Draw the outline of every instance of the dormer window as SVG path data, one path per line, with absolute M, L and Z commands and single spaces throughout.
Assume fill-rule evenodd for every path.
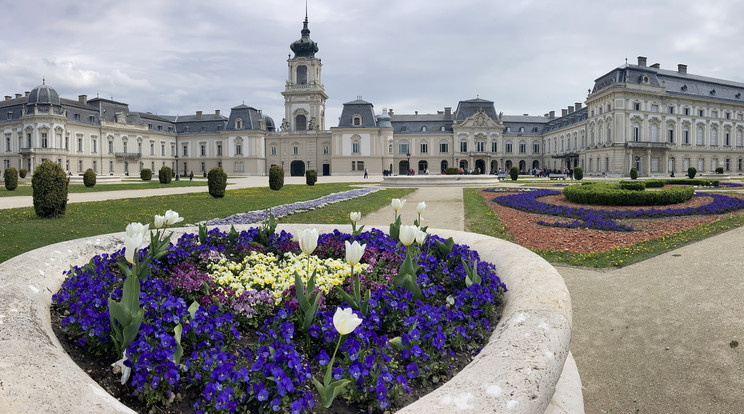
M 427 128 L 426 126 L 422 126 L 421 128 L 421 132 L 427 132 Z
M 357 114 L 353 116 L 352 125 L 355 126 L 361 126 L 362 124 L 362 120 L 361 115 Z
M 525 128 L 524 127 L 520 127 L 519 130 L 519 132 L 525 132 Z
M 445 126 L 441 126 L 440 130 L 441 132 L 445 132 Z
M 243 120 L 241 118 L 237 118 L 235 121 L 235 129 L 243 129 Z

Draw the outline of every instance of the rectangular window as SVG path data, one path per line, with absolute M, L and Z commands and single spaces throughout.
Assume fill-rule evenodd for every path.
M 460 152 L 467 152 L 467 141 L 461 141 L 460 144 Z
M 97 167 L 97 161 L 94 160 L 92 164 L 92 167 L 93 171 L 97 173 L 98 172 Z
M 329 147 L 328 145 L 324 145 L 323 148 L 323 154 L 327 155 L 328 153 L 329 155 Z
M 673 114 L 674 114 L 674 108 L 673 106 L 669 106 L 668 109 L 668 113 Z
M 236 143 L 235 148 L 235 154 L 238 155 L 242 155 L 242 144 L 238 143 Z
M 271 155 L 276 155 L 276 147 L 272 146 L 270 150 Z
M 204 172 L 205 170 L 205 162 L 201 162 L 201 171 Z
M 697 169 L 699 172 L 703 172 L 704 170 L 704 159 L 698 159 L 698 167 Z
M 78 144 L 77 147 L 78 147 L 77 150 L 78 152 L 82 152 L 83 150 L 83 140 L 82 138 L 78 138 L 77 143 Z
M 512 144 L 511 142 L 507 142 L 505 146 L 505 152 L 508 153 L 512 153 Z
M 491 144 L 491 152 L 498 152 L 498 145 L 497 141 L 492 141 Z
M 704 135 L 703 137 L 704 131 L 702 127 L 698 127 L 697 131 L 697 135 L 696 144 L 699 145 L 703 145 L 703 143 Z
M 659 109 L 658 105 L 655 105 L 655 104 L 651 106 L 651 112 L 658 112 L 659 110 Z
M 109 172 L 113 172 L 114 170 L 114 168 L 113 161 L 109 161 Z
M 299 147 L 297 146 L 293 146 L 293 155 L 299 155 Z M 359 152 L 357 147 L 357 151 L 355 152 Z M 357 145 L 358 147 L 358 142 Z
M 202 156 L 206 156 L 206 144 L 200 144 L 200 155 Z
M 188 146 L 187 144 L 182 146 L 183 150 L 182 155 L 184 156 L 188 156 Z
M 402 142 L 400 143 L 399 144 L 399 154 L 405 154 L 409 153 L 409 144 L 406 142 Z
M 6 137 L 6 152 L 11 152 L 11 139 L 8 135 L 8 137 Z M 10 167 L 5 167 L 8 168 Z
M 526 153 L 526 143 L 520 143 L 519 146 L 519 152 L 522 153 Z
M 684 172 L 688 170 L 690 166 L 690 160 L 689 158 L 685 158 L 684 160 L 683 158 L 683 172 Z
M 725 118 L 727 119 L 731 119 L 731 115 L 730 112 L 726 112 L 725 114 Z
M 352 142 L 352 153 L 360 153 L 360 143 L 358 142 Z M 296 156 L 296 153 L 295 154 Z
M 97 153 L 97 141 L 98 140 L 94 139 L 92 141 L 92 153 Z
M 740 157 L 738 160 L 738 171 L 741 171 L 742 169 L 742 160 Z
M 48 146 L 48 138 L 47 133 L 41 133 L 41 147 L 43 148 L 47 148 Z
M 641 107 L 640 103 L 636 103 L 634 104 L 634 108 L 636 111 L 640 111 L 640 105 Z M 591 171 L 591 168 L 590 169 Z
M 605 160 L 605 165 L 604 169 L 606 172 L 609 171 L 609 157 L 606 157 Z
M 161 156 L 165 156 L 166 155 L 165 152 L 165 144 L 162 144 L 161 142 Z
M 727 132 L 725 132 L 725 141 L 724 145 L 726 146 L 730 146 L 730 134 L 727 130 Z
M 357 170 L 359 171 L 363 171 L 365 169 L 364 165 L 364 161 L 357 161 Z
M 113 141 L 109 140 L 108 143 L 108 153 L 110 154 L 114 152 L 114 148 L 113 143 L 114 145 Z
M 222 145 L 223 144 L 219 143 L 217 145 L 217 156 L 222 156 Z
M 533 142 L 533 153 L 538 154 L 540 153 L 540 147 L 539 143 L 535 142 L 534 144 Z
M 448 153 L 448 143 L 440 143 L 439 150 L 440 153 Z
M 423 154 L 427 154 L 428 152 L 428 144 L 425 142 L 424 142 L 420 144 L 420 152 Z
M 685 129 L 683 132 L 683 142 L 684 144 L 688 144 L 690 143 L 689 138 L 689 130 Z
M 684 108 L 684 115 L 689 115 L 690 113 L 690 109 L 688 108 Z
M 673 143 L 674 141 L 674 131 L 673 129 L 669 129 L 668 132 L 668 141 L 669 143 Z
M 712 111 L 711 113 L 711 117 L 714 118 L 718 118 L 718 112 L 716 111 Z
M 698 115 L 699 117 L 703 117 L 704 115 L 704 110 L 700 109 L 702 110 L 698 110 Z
M 659 159 L 657 158 L 652 158 L 651 161 L 651 171 L 654 172 L 658 172 L 659 170 Z

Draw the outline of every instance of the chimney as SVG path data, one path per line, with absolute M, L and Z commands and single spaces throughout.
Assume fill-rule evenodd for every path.
M 79 98 L 79 102 L 84 105 L 87 105 L 87 95 L 79 95 L 78 98 Z
M 7 95 L 4 97 L 6 101 L 12 99 L 12 96 Z
M 25 97 L 31 96 L 30 95 L 30 91 L 25 91 Z
M 418 115 L 418 111 L 415 111 L 415 115 Z
M 650 68 L 660 69 L 660 63 L 655 63 L 649 67 L 652 67 Z
M 526 117 L 530 115 L 526 113 L 522 115 Z
M 219 117 L 220 115 L 220 111 L 221 110 L 217 109 L 215 111 L 215 116 Z
M 16 93 L 15 96 L 15 98 L 21 98 L 22 96 L 22 94 L 18 93 Z
M 574 107 L 572 106 L 568 106 L 567 111 L 569 113 L 575 112 L 574 111 Z
M 639 56 L 637 57 L 638 61 L 638 66 L 643 66 L 645 67 L 647 63 L 647 58 L 643 56 Z
M 567 109 L 562 109 L 562 116 L 566 116 L 567 114 Z
M 575 102 L 575 107 L 576 111 L 580 110 L 582 107 L 582 103 L 578 102 L 576 104 Z
M 444 110 L 445 116 L 451 116 L 451 112 L 452 108 L 450 107 L 445 107 Z
M 555 111 L 550 111 L 549 113 L 549 117 L 552 119 L 555 118 Z
M 684 74 L 688 73 L 687 72 L 687 65 L 685 64 L 678 64 L 678 72 Z
M 388 113 L 391 117 L 394 113 L 393 109 L 391 107 L 388 112 Z
M 202 117 L 202 113 L 204 112 L 200 111 L 196 111 L 196 117 L 197 119 L 201 119 Z

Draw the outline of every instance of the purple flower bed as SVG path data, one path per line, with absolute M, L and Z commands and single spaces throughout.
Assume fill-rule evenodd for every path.
M 220 225 L 251 224 L 258 223 L 265 220 L 268 216 L 269 212 L 276 217 L 281 217 L 304 211 L 312 210 L 329 204 L 343 201 L 369 194 L 377 191 L 380 189 L 368 187 L 366 188 L 356 189 L 332 194 L 312 200 L 299 202 L 273 207 L 267 211 L 255 211 L 233 215 L 225 218 L 211 220 L 206 223 L 209 225 Z
M 308 332 L 303 331 L 293 286 L 284 293 L 276 305 L 258 291 L 244 292 L 245 298 L 216 293 L 204 262 L 221 257 L 238 257 L 254 251 L 300 254 L 298 246 L 287 232 L 270 235 L 268 246 L 256 245 L 259 229 L 253 228 L 233 238 L 217 229 L 210 230 L 203 245 L 196 234 L 184 234 L 161 260 L 150 261 L 151 276 L 141 281 L 140 303 L 145 315 L 137 336 L 127 347 L 125 365 L 131 368 L 131 389 L 151 406 L 161 406 L 176 393 L 198 392 L 194 412 L 307 412 L 318 409 L 319 398 L 310 379 L 323 377 L 340 335 L 334 327 L 334 309 L 349 307 L 334 290 L 324 296 Z M 419 299 L 391 282 L 407 249 L 377 229 L 354 236 L 338 232 L 320 235 L 317 250 L 318 256 L 343 258 L 343 242 L 355 240 L 367 245 L 362 261 L 367 267 L 360 279 L 364 290 L 371 290 L 368 315 L 355 311 L 364 321 L 351 333 L 342 337 L 332 370 L 333 379 L 350 379 L 351 383 L 338 398 L 356 404 L 365 412 L 382 412 L 395 407 L 397 398 L 421 386 L 451 377 L 453 357 L 478 353 L 490 334 L 495 309 L 506 289 L 489 263 L 478 261 L 478 254 L 464 245 L 457 245 L 443 258 L 435 244 L 436 236 L 429 236 L 416 257 L 421 269 L 416 279 L 424 295 Z M 117 265 L 124 256 L 122 251 L 96 256 L 85 266 L 72 268 L 60 291 L 52 297 L 56 311 L 67 316 L 60 322 L 66 333 L 91 354 L 116 359 L 111 339 L 107 299 L 121 300 L 123 276 Z M 482 281 L 467 286 L 463 259 L 472 267 L 475 262 Z M 182 345 L 183 357 L 178 362 L 175 356 Z M 175 333 L 177 324 L 183 328 L 180 336 Z M 251 319 L 246 319 L 246 309 L 252 309 Z M 389 341 L 399 336 L 399 347 Z M 339 288 L 349 290 L 349 280 Z M 143 248 L 139 256 L 146 256 L 148 248 Z
M 559 227 L 567 227 L 574 228 L 579 227 L 603 230 L 622 231 L 632 231 L 633 227 L 616 223 L 614 219 L 654 218 L 659 217 L 668 217 L 684 215 L 698 215 L 721 214 L 744 208 L 744 200 L 720 194 L 713 194 L 697 193 L 695 197 L 704 196 L 713 198 L 713 202 L 702 206 L 694 207 L 660 209 L 656 208 L 641 209 L 609 210 L 570 207 L 542 202 L 537 198 L 561 194 L 560 191 L 543 189 L 499 197 L 492 200 L 504 206 L 531 213 L 550 215 L 578 219 L 571 223 L 550 223 L 542 221 L 538 224 Z
M 720 182 L 718 188 L 735 188 L 744 187 L 744 185 L 739 183 L 734 183 L 724 182 Z

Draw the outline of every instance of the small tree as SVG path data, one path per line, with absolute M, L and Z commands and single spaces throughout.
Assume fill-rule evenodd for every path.
M 145 181 L 150 181 L 152 178 L 152 170 L 147 168 L 140 170 L 140 178 Z
M 96 183 L 96 173 L 90 168 L 84 172 L 83 177 L 83 182 L 86 187 L 93 187 Z
M 688 170 L 687 174 L 690 179 L 694 179 L 695 175 L 696 175 L 697 171 L 695 167 L 689 167 Z
M 26 178 L 27 174 L 27 170 L 25 168 L 21 168 L 19 171 L 19 174 L 20 178 Z
M 227 184 L 227 175 L 221 167 L 217 167 L 210 170 L 208 174 L 208 183 L 209 193 L 212 197 L 216 198 L 220 198 L 224 197 L 225 193 L 225 189 Z
M 723 167 L 717 167 L 715 171 L 717 175 L 718 174 L 723 174 L 724 172 L 724 171 Z
M 164 166 L 159 170 L 158 176 L 159 178 L 159 182 L 162 184 L 169 184 L 171 181 L 173 177 L 173 171 L 170 167 Z
M 630 171 L 630 178 L 634 180 L 638 178 L 638 172 L 636 168 L 634 166 Z
M 582 180 L 583 178 L 583 169 L 580 167 L 575 167 L 574 170 L 573 175 L 576 180 Z
M 313 170 L 307 170 L 306 173 L 306 184 L 310 186 L 313 186 L 317 181 L 317 171 Z
M 284 171 L 282 167 L 275 165 L 271 165 L 269 173 L 269 185 L 272 190 L 278 191 L 283 187 L 284 183 Z
M 66 209 L 69 179 L 62 168 L 56 163 L 47 160 L 40 164 L 35 170 L 32 178 L 33 198 L 34 209 L 37 215 L 41 217 L 57 217 L 65 214 Z
M 518 178 L 519 173 L 519 169 L 515 166 L 514 166 L 510 169 L 509 173 L 511 180 L 516 181 Z
M 4 175 L 4 183 L 7 190 L 12 191 L 16 189 L 18 185 L 18 173 L 16 169 L 11 167 L 6 169 Z

